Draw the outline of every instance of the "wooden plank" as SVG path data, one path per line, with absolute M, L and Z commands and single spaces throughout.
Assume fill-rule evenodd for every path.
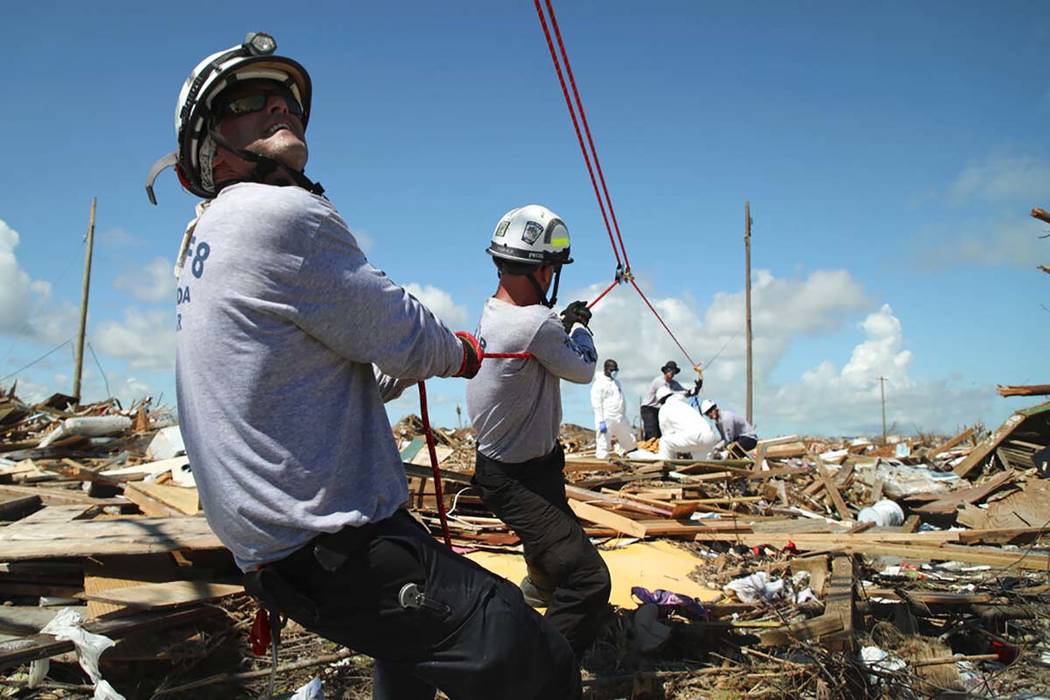
M 242 585 L 214 583 L 205 581 L 172 581 L 160 583 L 151 583 L 119 588 L 110 588 L 102 591 L 90 592 L 85 591 L 85 596 L 88 600 L 105 602 L 136 609 L 171 607 L 199 601 L 212 600 L 244 592 Z
M 37 511 L 43 506 L 40 497 L 35 495 L 24 495 L 22 496 L 17 496 L 0 501 L 0 521 L 17 521 Z
M 1050 569 L 1050 556 L 1028 552 L 1009 552 L 995 548 L 948 544 L 924 544 L 890 539 L 874 542 L 859 535 L 830 535 L 821 539 L 812 539 L 804 535 L 778 535 L 765 533 L 749 534 L 700 533 L 694 538 L 700 541 L 717 541 L 740 542 L 748 546 L 766 545 L 784 547 L 790 540 L 799 549 L 805 551 L 839 551 L 870 556 L 894 556 L 909 560 L 942 561 L 957 561 L 996 567 L 1043 571 Z M 885 537 L 895 533 L 883 533 Z
M 914 509 L 913 512 L 923 514 L 951 514 L 960 506 L 966 504 L 973 504 L 984 499 L 991 494 L 1014 480 L 1017 475 L 1011 470 L 1007 470 L 996 475 L 983 484 L 951 492 L 936 500 Z
M 758 636 L 764 646 L 775 646 L 788 644 L 796 640 L 814 639 L 833 649 L 839 649 L 851 639 L 853 628 L 853 602 L 854 576 L 851 557 L 836 557 L 832 562 L 832 572 L 828 584 L 828 594 L 825 601 L 825 613 L 815 618 L 794 623 L 781 628 L 761 632 Z
M 825 603 L 825 616 L 831 616 L 840 620 L 842 628 L 841 635 L 837 635 L 835 641 L 824 643 L 834 649 L 840 649 L 848 645 L 848 640 L 845 645 L 839 640 L 851 637 L 853 632 L 854 596 L 854 572 L 852 556 L 833 557 L 831 568 L 831 576 L 828 583 L 829 590 Z
M 222 544 L 210 529 L 205 518 L 180 516 L 171 518 L 129 518 L 77 521 L 73 523 L 15 524 L 0 528 L 0 560 L 8 561 L 117 554 L 140 554 L 171 551 L 179 549 L 222 549 Z
M 936 456 L 953 448 L 972 436 L 975 432 L 976 428 L 972 425 L 937 447 L 929 450 L 927 454 L 931 456 Z
M 29 486 L 1 485 L 0 490 L 0 497 L 38 496 L 45 505 L 75 505 L 79 504 L 96 505 L 101 507 L 113 505 L 124 505 L 125 501 L 118 499 L 102 499 L 94 498 L 80 491 L 66 489 Z
M 136 632 L 152 630 L 162 630 L 225 614 L 219 609 L 208 606 L 198 606 L 171 612 L 155 612 L 149 611 L 103 621 L 85 623 L 84 627 L 87 631 L 106 636 L 112 639 L 118 639 Z M 73 641 L 59 640 L 53 636 L 45 634 L 36 634 L 21 638 L 0 642 L 0 670 L 38 659 L 51 657 L 74 650 Z
M 178 517 L 186 515 L 174 507 L 154 498 L 149 494 L 144 491 L 132 488 L 130 482 L 124 491 L 125 497 L 131 502 L 138 506 L 142 513 L 150 517 Z
M 177 511 L 187 515 L 195 515 L 200 512 L 199 497 L 197 489 L 177 486 L 140 482 L 128 484 L 125 489 L 125 497 L 132 498 L 129 492 L 136 491 L 141 493 Z
M 186 455 L 168 459 L 134 465 L 125 467 L 108 469 L 98 473 L 102 476 L 109 477 L 129 477 L 129 480 L 134 480 L 134 477 L 143 478 L 147 476 L 154 476 L 170 471 L 174 468 L 179 468 L 189 463 L 189 459 Z
M 821 458 L 817 455 L 816 460 L 816 467 L 819 475 L 825 486 L 825 488 L 841 518 L 844 521 L 852 521 L 853 517 L 839 491 L 837 485 L 828 472 Z
M 578 487 L 567 483 L 565 487 L 566 497 L 587 503 L 600 503 L 616 509 L 627 509 L 652 516 L 659 517 L 669 517 L 672 511 L 671 507 L 664 503 L 646 503 L 642 500 L 629 494 L 613 495 Z
M 631 536 L 641 538 L 646 536 L 646 527 L 639 522 L 618 514 L 610 512 L 599 507 L 570 498 L 568 502 L 573 511 L 580 519 L 600 525 Z
M 763 456 L 767 459 L 784 459 L 794 457 L 800 457 L 808 454 L 808 449 L 803 441 L 798 441 L 785 444 L 773 445 L 766 448 Z
M 56 523 L 70 522 L 83 518 L 96 511 L 95 506 L 85 505 L 52 505 L 47 506 L 20 520 L 20 524 Z
M 955 474 L 961 477 L 965 477 L 985 459 L 991 452 L 995 450 L 1004 439 L 1026 420 L 1027 416 L 1020 413 L 1014 413 L 999 428 L 983 441 L 959 464 L 953 470 Z
M 1041 384 L 1039 385 L 998 385 L 997 390 L 1000 396 L 1006 397 L 1017 396 L 1035 396 L 1050 395 L 1050 384 Z
M 871 505 L 881 500 L 884 486 L 884 483 L 882 479 L 877 479 L 872 488 L 869 501 Z

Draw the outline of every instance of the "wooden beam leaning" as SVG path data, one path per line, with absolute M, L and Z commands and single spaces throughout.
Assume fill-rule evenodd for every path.
M 852 521 L 853 517 L 839 491 L 836 483 L 827 470 L 821 457 L 817 454 L 816 459 L 816 467 L 821 480 L 824 484 L 826 490 L 836 510 L 843 521 Z

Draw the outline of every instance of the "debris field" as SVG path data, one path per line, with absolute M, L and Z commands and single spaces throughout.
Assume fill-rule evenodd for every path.
M 653 443 L 626 457 L 594 459 L 594 431 L 565 424 L 567 497 L 612 571 L 614 607 L 604 632 L 582 662 L 586 698 L 883 698 L 955 697 L 1036 698 L 1050 687 L 1050 480 L 1046 479 L 1050 440 L 1050 402 L 1018 411 L 994 431 L 971 425 L 956 435 L 835 439 L 789 435 L 761 441 L 745 460 L 657 460 Z M 71 397 L 57 394 L 34 406 L 22 402 L 11 388 L 0 396 L 0 698 L 256 698 L 267 691 L 270 653 L 247 642 L 257 606 L 244 592 L 231 557 L 206 524 L 174 417 L 145 401 L 125 409 L 114 400 L 74 408 Z M 525 573 L 518 540 L 482 503 L 470 484 L 475 444 L 470 429 L 434 429 L 450 529 L 456 550 L 515 582 Z M 370 660 L 302 630 L 293 622 L 284 630 L 277 669 L 277 697 L 288 697 L 313 679 L 327 698 L 370 698 Z M 441 538 L 434 484 L 420 419 L 408 415 L 393 428 L 407 473 L 412 514 Z

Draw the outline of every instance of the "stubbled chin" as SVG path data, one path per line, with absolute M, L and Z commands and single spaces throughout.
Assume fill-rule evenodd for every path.
M 258 141 L 250 149 L 279 161 L 286 165 L 300 171 L 304 168 L 307 160 L 308 152 L 305 141 L 289 130 L 281 130 L 267 138 Z

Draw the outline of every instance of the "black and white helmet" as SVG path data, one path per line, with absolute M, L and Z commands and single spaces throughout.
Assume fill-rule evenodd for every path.
M 568 229 L 560 217 L 549 209 L 540 205 L 526 205 L 507 212 L 497 224 L 486 252 L 494 258 L 529 265 L 561 265 L 573 262 L 570 256 L 570 241 Z
M 302 122 L 305 129 L 309 119 L 311 100 L 311 80 L 305 68 L 293 59 L 274 55 L 276 44 L 273 36 L 256 31 L 247 35 L 242 43 L 206 57 L 189 74 L 179 93 L 175 114 L 175 130 L 178 147 L 176 151 L 157 161 L 151 169 L 145 186 L 151 202 L 156 203 L 152 185 L 157 175 L 167 167 L 174 166 L 183 187 L 200 197 L 213 198 L 218 194 L 213 178 L 212 163 L 217 144 L 212 134 L 214 101 L 220 93 L 239 82 L 249 80 L 269 80 L 285 85 L 302 106 Z

